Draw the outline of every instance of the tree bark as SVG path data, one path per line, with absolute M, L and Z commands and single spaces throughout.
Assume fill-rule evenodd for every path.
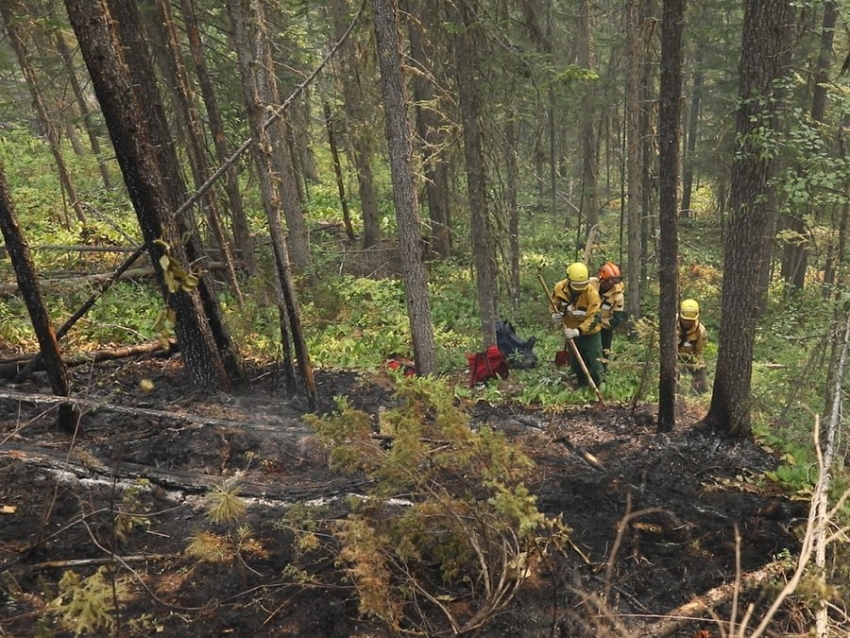
M 185 215 L 206 191 L 203 187 L 193 197 L 189 197 L 183 179 L 183 169 L 177 155 L 148 49 L 148 43 L 139 27 L 141 20 L 137 5 L 116 0 L 107 0 L 106 4 L 115 20 L 115 27 L 125 51 L 137 51 L 138 55 L 127 57 L 131 79 L 143 100 L 144 107 L 141 112 L 149 116 L 145 121 L 151 136 L 153 158 L 161 165 L 158 169 L 163 177 L 164 193 L 169 199 L 163 217 L 180 233 L 174 238 L 183 244 L 177 250 L 185 248 L 185 257 L 176 254 L 177 263 L 206 264 L 207 256 L 201 245 L 198 231 L 193 217 Z M 204 317 L 199 319 L 201 324 L 208 327 L 227 376 L 220 384 L 227 386 L 232 378 L 240 376 L 241 371 L 237 353 L 224 324 L 217 296 L 210 277 L 205 269 L 198 273 L 197 289 Z M 186 350 L 188 344 L 181 340 L 181 349 Z
M 691 217 L 691 200 L 693 187 L 696 159 L 697 140 L 699 129 L 699 125 L 704 78 L 702 66 L 703 55 L 700 48 L 695 53 L 693 64 L 695 68 L 692 74 L 690 103 L 688 115 L 687 140 L 683 174 L 682 215 Z
M 150 18 L 144 22 L 148 32 L 156 43 L 159 54 L 156 58 L 165 77 L 173 102 L 173 110 L 185 140 L 185 146 L 195 188 L 199 189 L 212 174 L 204 150 L 204 137 L 195 97 L 188 79 L 169 3 L 162 0 L 154 0 Z M 200 203 L 208 225 L 220 250 L 228 281 L 238 305 L 244 302 L 233 259 L 232 244 L 223 227 L 217 199 L 211 189 L 200 197 Z
M 585 238 L 591 230 L 599 222 L 598 185 L 597 134 L 595 122 L 596 91 L 592 81 L 585 84 L 582 95 L 580 108 L 581 116 L 582 178 L 582 210 L 586 221 Z M 592 32 L 590 0 L 581 0 L 579 7 L 578 34 L 578 65 L 589 71 L 593 70 L 595 65 Z
M 818 125 L 824 124 L 827 99 L 827 87 L 830 80 L 829 76 L 833 55 L 833 46 L 835 27 L 838 15 L 838 8 L 835 2 L 829 1 L 824 3 L 822 16 L 818 54 L 812 70 L 813 82 L 811 108 L 810 112 L 812 121 Z M 784 243 L 781 272 L 784 281 L 796 290 L 802 290 L 805 285 L 809 254 L 811 243 L 805 217 L 807 211 L 797 210 L 783 219 L 783 226 L 794 234 Z M 818 218 L 817 207 L 813 217 Z
M 293 346 L 309 404 L 314 408 L 317 402 L 315 380 L 301 325 L 300 309 L 293 281 L 286 239 L 281 221 L 281 201 L 277 183 L 273 176 L 276 170 L 273 154 L 273 142 L 265 125 L 264 114 L 268 101 L 262 92 L 266 90 L 261 84 L 269 80 L 263 76 L 261 66 L 267 54 L 261 51 L 255 54 L 255 47 L 267 47 L 269 42 L 262 37 L 256 38 L 262 14 L 255 0 L 227 0 L 228 12 L 233 23 L 233 37 L 236 48 L 248 118 L 252 135 L 254 156 L 274 254 L 277 276 L 278 305 L 286 382 L 290 392 L 294 391 L 293 356 Z
M 495 343 L 495 322 L 498 317 L 494 295 L 495 281 L 494 266 L 490 248 L 491 238 L 485 169 L 482 152 L 482 135 L 479 120 L 478 88 L 475 77 L 479 62 L 476 48 L 475 35 L 477 31 L 477 0 L 458 4 L 458 31 L 456 39 L 456 58 L 458 87 L 463 129 L 463 141 L 471 225 L 473 256 L 475 266 L 476 288 L 482 334 L 482 350 Z
M 83 120 L 88 138 L 91 151 L 97 158 L 100 173 L 105 189 L 110 190 L 114 187 L 108 165 L 103 156 L 100 139 L 95 126 L 93 115 L 87 103 L 77 75 L 76 67 L 72 53 L 61 30 L 57 29 L 55 33 L 55 38 L 57 49 L 62 57 L 69 83 L 72 89 L 76 103 Z
M 71 394 L 69 377 L 66 365 L 62 360 L 58 342 L 52 328 L 49 315 L 43 303 L 43 298 L 27 241 L 20 229 L 14 205 L 6 180 L 4 164 L 0 158 L 0 228 L 15 271 L 24 302 L 27 308 L 40 349 L 40 354 L 45 363 L 51 388 L 55 395 L 68 398 Z M 74 406 L 68 403 L 61 403 L 57 418 L 57 428 L 73 435 L 78 425 L 79 412 Z
M 659 260 L 660 293 L 659 298 L 660 362 L 658 432 L 670 432 L 675 425 L 677 340 L 678 274 L 678 188 L 679 174 L 682 71 L 682 35 L 684 20 L 685 0 L 663 0 L 659 120 L 660 176 L 659 180 L 660 200 L 659 224 L 661 234 Z
M 231 153 L 226 137 L 224 125 L 216 94 L 214 90 L 203 52 L 203 47 L 194 7 L 193 0 L 181 0 L 181 10 L 193 63 L 205 108 L 218 162 L 222 164 L 226 164 Z M 227 194 L 229 215 L 232 221 L 233 234 L 236 247 L 245 271 L 251 276 L 256 272 L 257 266 L 254 251 L 254 243 L 243 204 L 238 182 L 238 170 L 232 165 L 225 173 L 225 190 Z
M 414 74 L 412 82 L 413 98 L 415 104 L 416 126 L 422 154 L 425 183 L 425 194 L 427 199 L 431 222 L 430 237 L 431 247 L 443 258 L 451 256 L 452 244 L 449 205 L 450 184 L 448 178 L 444 149 L 446 142 L 444 130 L 446 119 L 439 111 L 440 101 L 435 94 L 431 78 L 434 72 L 430 59 L 423 30 L 434 33 L 439 21 L 440 4 L 426 1 L 417 3 L 420 12 L 407 21 L 412 61 L 419 71 Z M 404 5 L 411 5 L 410 1 L 406 0 Z
M 721 321 L 716 374 L 710 407 L 704 421 L 711 427 L 730 436 L 745 437 L 751 436 L 750 394 L 756 321 L 763 307 L 775 225 L 776 195 L 769 184 L 777 169 L 779 157 L 773 146 L 780 133 L 779 112 L 783 105 L 783 94 L 775 85 L 785 72 L 794 20 L 794 9 L 787 0 L 747 0 L 745 8 L 736 132 L 737 146 L 732 167 L 730 201 L 729 231 L 727 235 L 721 303 Z
M 417 374 L 434 376 L 437 372 L 435 348 L 419 218 L 419 206 L 413 178 L 411 133 L 408 115 L 408 100 L 405 92 L 399 36 L 398 9 L 395 0 L 373 0 L 374 23 L 381 78 L 387 138 L 390 156 L 390 167 L 393 186 L 393 196 L 396 212 L 408 317 L 410 323 Z
M 216 334 L 209 318 L 214 309 L 202 298 L 203 280 L 198 290 L 182 286 L 171 289 L 166 285 L 164 263 L 178 265 L 188 273 L 190 269 L 183 242 L 184 235 L 172 215 L 185 193 L 173 146 L 167 138 L 165 120 L 152 78 L 152 69 L 142 67 L 150 58 L 136 40 L 124 41 L 121 36 L 131 35 L 139 23 L 138 16 L 131 15 L 136 5 L 121 5 L 129 13 L 114 15 L 105 1 L 67 0 L 65 5 L 90 74 L 152 261 L 158 271 L 164 298 L 175 314 L 175 331 L 192 381 L 201 386 L 227 386 L 238 371 L 236 356 L 220 325 Z M 132 71 L 127 59 L 132 59 L 134 66 Z
M 341 165 L 340 157 L 336 141 L 336 137 L 333 117 L 330 105 L 326 100 L 323 104 L 323 111 L 329 147 L 333 164 L 336 184 L 341 206 L 344 226 L 346 231 L 346 235 L 349 241 L 353 242 L 356 238 L 352 225 L 350 211 L 346 194 L 344 178 Z
M 641 70 L 641 52 L 639 0 L 627 0 L 626 9 L 627 68 L 625 117 L 626 121 L 627 239 L 628 262 L 626 272 L 626 304 L 629 317 L 635 321 L 642 316 L 640 301 L 641 295 L 642 270 L 641 259 L 641 229 L 642 225 L 640 184 L 641 168 L 640 92 Z
M 360 50 L 357 38 L 349 37 L 343 44 L 340 51 L 338 81 L 341 85 L 346 119 L 347 140 L 357 178 L 361 212 L 363 223 L 363 247 L 368 248 L 378 243 L 381 238 L 380 217 L 377 204 L 372 167 L 372 124 L 375 114 L 371 113 L 367 115 L 368 103 L 362 76 L 369 68 L 366 54 Z M 336 39 L 340 41 L 350 22 L 346 0 L 331 0 L 330 6 Z

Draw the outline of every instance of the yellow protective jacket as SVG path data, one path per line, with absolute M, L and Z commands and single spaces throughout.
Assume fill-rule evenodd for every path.
M 677 319 L 678 329 L 678 353 L 681 360 L 686 363 L 697 363 L 700 359 L 707 340 L 707 332 L 705 327 L 697 320 L 689 329 L 685 329 Z
M 600 309 L 600 320 L 604 329 L 615 329 L 625 321 L 627 314 L 625 311 L 624 283 L 620 282 L 613 285 L 607 290 L 602 292 L 599 285 L 599 280 L 596 276 L 591 279 L 591 284 L 595 286 L 600 293 L 601 304 Z
M 578 329 L 582 336 L 595 334 L 601 330 L 602 326 L 600 313 L 601 301 L 598 291 L 594 286 L 589 284 L 584 290 L 574 291 L 568 287 L 569 280 L 565 279 L 558 282 L 554 288 L 553 295 L 556 308 L 552 308 L 550 303 L 550 312 L 560 312 L 564 314 L 563 327 Z

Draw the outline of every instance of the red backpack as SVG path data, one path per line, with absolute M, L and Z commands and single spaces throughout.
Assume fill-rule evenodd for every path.
M 473 388 L 476 384 L 485 382 L 497 376 L 503 379 L 507 378 L 509 373 L 508 363 L 504 355 L 496 345 L 492 345 L 486 351 L 472 354 L 468 353 L 466 354 L 469 363 L 470 377 L 469 386 Z

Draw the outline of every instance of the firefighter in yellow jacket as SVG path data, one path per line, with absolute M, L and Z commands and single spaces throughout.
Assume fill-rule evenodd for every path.
M 680 365 L 692 375 L 692 391 L 698 394 L 702 394 L 708 391 L 707 374 L 706 367 L 702 355 L 707 339 L 707 333 L 706 329 L 699 320 L 700 308 L 698 302 L 693 299 L 685 299 L 680 305 L 678 320 L 678 357 Z
M 568 265 L 566 279 L 560 281 L 555 285 L 552 298 L 554 305 L 550 302 L 551 319 L 562 328 L 565 339 L 573 340 L 595 384 L 599 386 L 603 380 L 604 372 L 602 364 L 602 345 L 600 332 L 602 328 L 600 312 L 601 302 L 598 291 L 591 283 L 587 266 L 579 261 Z M 588 382 L 579 362 L 575 357 L 570 357 L 571 370 L 576 374 L 578 386 L 586 386 Z
M 625 309 L 624 286 L 623 279 L 620 269 L 614 262 L 608 261 L 601 266 L 596 277 L 591 279 L 591 283 L 595 286 L 599 292 L 601 301 L 600 316 L 602 327 L 600 332 L 603 360 L 603 367 L 606 372 L 611 355 L 611 350 L 614 330 L 626 320 L 627 316 Z

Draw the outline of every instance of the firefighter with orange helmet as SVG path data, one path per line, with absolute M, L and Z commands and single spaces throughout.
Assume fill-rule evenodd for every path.
M 619 267 L 613 262 L 607 261 L 600 268 L 596 276 L 590 280 L 597 288 L 601 298 L 600 317 L 602 328 L 600 332 L 603 357 L 603 367 L 607 370 L 607 366 L 610 359 L 614 330 L 626 320 L 627 316 L 625 309 L 624 287 L 623 278 Z
M 695 393 L 702 394 L 708 391 L 707 373 L 706 368 L 702 355 L 707 339 L 707 331 L 700 321 L 700 307 L 696 300 L 689 298 L 681 302 L 678 315 L 678 357 L 680 365 L 692 375 L 692 389 Z
M 600 332 L 602 328 L 600 310 L 601 302 L 598 290 L 592 285 L 587 266 L 579 261 L 567 266 L 567 277 L 555 285 L 550 305 L 551 319 L 562 328 L 565 339 L 573 340 L 595 384 L 599 387 L 604 376 L 604 369 L 602 365 L 602 345 Z M 589 385 L 579 362 L 575 357 L 571 357 L 570 364 L 580 386 Z

